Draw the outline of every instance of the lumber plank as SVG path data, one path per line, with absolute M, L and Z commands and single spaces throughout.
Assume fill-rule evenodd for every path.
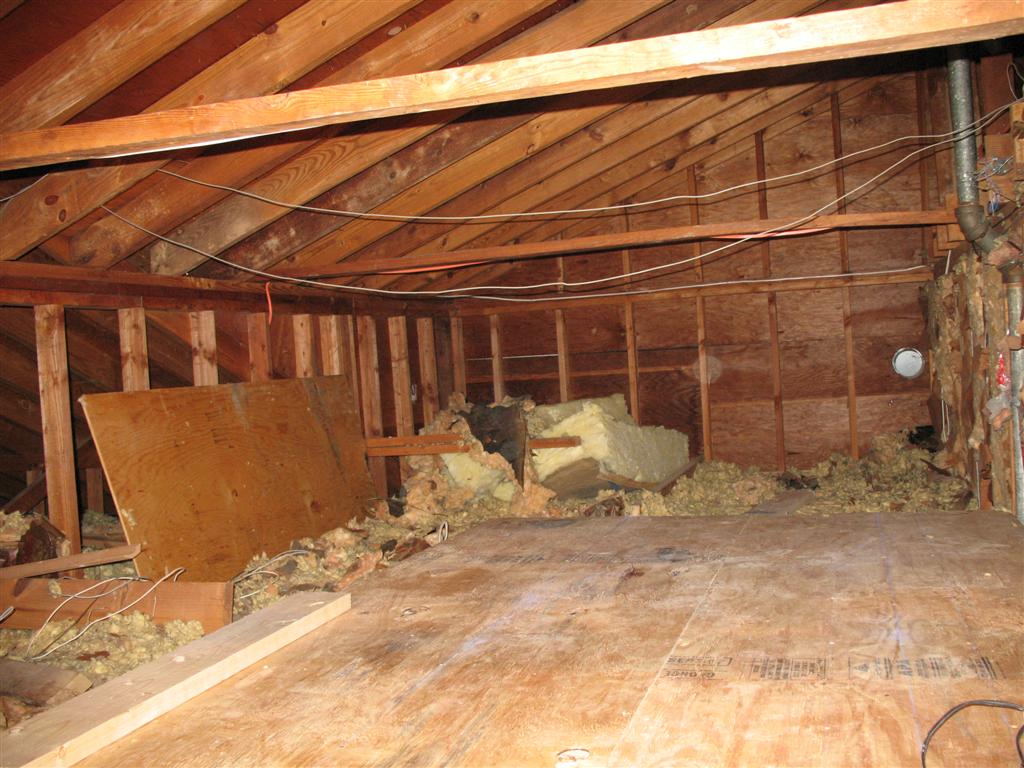
M 5 739 L 4 766 L 70 766 L 197 696 L 343 614 L 351 608 L 351 596 L 319 592 L 294 595 L 130 672 L 76 699 L 36 716 Z
M 355 121 L 638 84 L 943 46 L 1014 35 L 1024 31 L 1024 0 L 990 0 L 982 5 L 968 0 L 950 0 L 938 6 L 925 0 L 905 0 L 890 4 L 662 37 L 425 73 L 163 111 L 96 122 L 4 135 L 0 171 L 55 163 L 185 148 Z
M 253 312 L 246 315 L 248 357 L 249 357 L 249 372 L 248 381 L 253 382 L 262 382 L 269 381 L 271 377 L 271 369 L 269 331 L 266 313 Z
M 47 485 L 45 473 L 41 473 L 27 484 L 25 488 L 7 502 L 0 511 L 6 514 L 17 512 L 29 512 L 46 499 L 47 493 Z
M 210 0 L 198 3 L 190 0 L 172 0 L 162 6 L 160 13 L 154 13 L 150 0 L 127 0 L 117 5 L 92 24 L 38 60 L 4 85 L 5 96 L 0 106 L 0 131 L 9 132 L 61 124 L 203 29 L 241 5 L 244 0 Z M 64 73 L 60 78 L 53 78 L 56 71 Z
M 39 378 L 39 399 L 42 422 L 48 516 L 50 521 L 67 537 L 73 554 L 81 551 L 81 540 L 69 382 L 68 359 L 64 308 L 58 305 L 42 305 L 34 308 L 35 333 Z
M 414 431 L 414 421 L 412 400 L 407 328 L 405 317 L 390 317 L 388 321 L 388 343 L 394 401 L 396 428 L 399 435 L 411 435 Z
M 310 0 L 274 24 L 273 28 L 257 35 L 150 106 L 147 114 L 168 109 L 275 92 L 334 56 L 375 28 L 412 6 L 416 0 L 382 0 L 368 4 L 352 0 Z M 0 228 L 0 259 L 13 259 L 67 227 L 95 208 L 149 175 L 166 163 L 166 158 L 137 163 L 63 171 L 50 174 L 28 192 L 10 201 L 4 210 L 5 226 Z M 8 148 L 6 139 L 0 139 L 0 155 L 6 155 Z
M 197 386 L 217 385 L 218 381 L 216 328 L 214 311 L 210 310 L 189 313 L 190 340 L 193 371 L 193 383 Z
M 285 550 L 297 537 L 316 536 L 361 515 L 371 492 L 355 405 L 344 377 L 322 377 L 229 385 L 159 389 L 147 392 L 94 394 L 81 399 L 128 541 L 144 548 L 135 561 L 140 575 L 154 579 L 179 566 L 187 569 L 181 578 L 190 581 L 222 581 L 237 575 L 255 554 Z
M 795 227 L 790 227 L 793 218 L 769 218 L 643 230 L 635 230 L 538 242 L 526 242 L 409 256 L 397 261 L 390 259 L 359 260 L 326 268 L 302 267 L 276 270 L 276 274 L 298 277 L 338 278 L 394 270 L 399 264 L 401 269 L 424 268 L 450 269 L 452 265 L 497 262 L 654 246 L 705 240 L 734 235 L 750 235 L 778 229 L 799 230 L 910 227 L 956 223 L 953 211 L 943 209 L 924 211 L 898 211 L 823 215 Z
M 504 363 L 501 338 L 500 318 L 495 314 L 489 317 L 491 363 L 493 387 L 494 402 L 499 403 L 505 398 Z
M 122 387 L 123 391 L 136 391 L 150 389 L 148 346 L 145 311 L 141 307 L 118 309 L 118 322 L 121 353 Z
M 358 362 L 360 409 L 364 437 L 369 438 L 383 436 L 383 420 L 376 323 L 372 317 L 360 315 L 355 319 Z M 377 495 L 381 497 L 387 497 L 387 481 L 384 462 L 379 458 L 371 458 L 368 462 L 369 469 Z
M 200 622 L 207 634 L 231 623 L 233 588 L 231 582 L 190 582 L 169 580 L 160 584 L 130 610 L 145 613 L 158 625 L 177 620 Z M 34 578 L 30 579 L 0 579 L 0 604 L 15 607 L 15 612 L 3 622 L 5 628 L 38 629 L 66 598 L 51 594 L 51 584 L 56 583 L 62 595 L 70 595 L 93 587 L 91 594 L 100 594 L 109 591 L 110 585 L 94 588 L 102 582 L 94 579 L 62 579 L 56 582 L 50 579 Z M 105 596 L 94 599 L 70 601 L 54 613 L 54 620 L 68 619 L 84 623 L 122 608 L 143 596 L 153 585 L 150 581 L 126 582 L 124 588 Z
M 306 314 L 296 314 L 291 317 L 294 341 L 295 369 L 296 376 L 302 378 L 316 375 L 314 360 L 314 349 L 313 328 L 310 316 Z
M 343 349 L 342 318 L 336 315 L 320 316 L 318 322 L 320 337 L 321 367 L 324 375 L 344 375 L 351 380 L 345 368 L 346 361 Z
M 453 373 L 453 384 L 455 392 L 465 396 L 466 390 L 467 373 L 464 342 L 463 321 L 461 317 L 453 315 L 450 320 L 451 328 L 451 338 Z
M 564 313 L 563 309 L 556 309 L 555 313 L 558 372 L 559 396 L 562 403 L 570 400 L 571 374 L 569 356 L 569 348 Z
M 129 545 L 104 549 L 93 552 L 81 552 L 64 557 L 38 561 L 0 568 L 0 579 L 18 579 L 106 564 L 134 559 L 141 551 L 140 544 Z
M 432 318 L 417 318 L 416 323 L 420 379 L 420 395 L 422 403 L 424 424 L 430 424 L 433 420 L 440 407 L 439 400 L 437 365 L 434 322 Z
M 851 296 L 849 287 L 842 287 L 844 347 L 847 389 L 847 402 L 849 433 L 849 452 L 852 459 L 859 459 L 857 404 L 857 394 Z M 837 158 L 843 156 L 843 149 L 841 123 L 841 105 L 837 94 L 833 94 L 830 98 L 831 131 L 833 140 L 833 155 Z M 845 196 L 846 190 L 844 168 L 840 163 L 834 170 L 835 187 L 837 196 L 840 200 L 836 208 L 840 215 L 845 214 L 847 207 Z M 846 272 L 850 270 L 848 235 L 841 229 L 838 235 L 841 271 Z

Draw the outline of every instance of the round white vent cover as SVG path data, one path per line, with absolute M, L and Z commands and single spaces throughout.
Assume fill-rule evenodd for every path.
M 892 359 L 892 368 L 899 375 L 907 379 L 912 379 L 917 377 L 923 372 L 925 364 L 924 356 L 918 349 L 911 347 L 905 347 L 896 351 Z

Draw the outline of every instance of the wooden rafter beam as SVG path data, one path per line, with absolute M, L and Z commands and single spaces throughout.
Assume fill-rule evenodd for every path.
M 897 52 L 1009 36 L 1024 32 L 1024 0 L 948 0 L 940 4 L 928 0 L 907 0 L 884 5 L 681 34 L 363 82 L 325 87 L 0 136 L 0 170 L 199 146 L 347 122 L 629 85 Z
M 68 306 L 113 309 L 135 307 L 154 309 L 200 311 L 217 309 L 231 311 L 267 311 L 266 285 L 199 278 L 167 277 L 121 271 L 106 271 L 19 262 L 0 262 L 0 304 L 33 305 L 52 303 Z M 334 295 L 327 291 L 275 285 L 271 290 L 273 311 L 285 314 L 383 314 L 438 315 L 448 313 L 444 303 L 436 301 L 407 301 Z
M 454 266 L 527 259 L 540 257 L 663 245 L 741 235 L 752 235 L 768 230 L 785 228 L 794 219 L 790 218 L 760 219 L 623 232 L 453 251 L 409 256 L 401 259 L 378 258 L 348 262 L 326 270 L 299 269 L 278 271 L 281 275 L 332 278 L 380 273 L 402 274 L 406 272 L 450 269 Z M 791 230 L 813 232 L 822 228 L 842 229 L 942 225 L 955 223 L 955 213 L 949 210 L 903 211 L 824 215 Z

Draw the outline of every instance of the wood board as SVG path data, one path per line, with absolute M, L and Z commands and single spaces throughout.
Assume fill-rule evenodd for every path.
M 566 748 L 589 750 L 584 766 L 776 766 L 818 768 L 916 766 L 924 732 L 950 706 L 972 698 L 1022 699 L 1022 529 L 1007 514 L 968 512 L 871 515 L 509 520 L 488 522 L 369 579 L 356 588 L 352 610 L 337 626 L 320 629 L 83 762 L 81 766 L 213 765 L 450 766 L 553 766 Z M 958 716 L 933 742 L 929 767 L 1011 765 L 1018 714 L 973 709 Z
M 83 626 L 89 621 L 120 609 L 138 599 L 143 598 L 130 610 L 143 613 L 159 624 L 177 620 L 200 622 L 207 634 L 232 622 L 233 583 L 227 582 L 182 582 L 169 580 L 153 588 L 153 583 L 144 581 L 123 583 L 123 588 L 109 594 L 111 586 L 99 587 L 101 581 L 92 579 L 59 579 L 33 578 L 29 579 L 0 579 L 0 605 L 14 607 L 15 612 L 2 622 L 5 629 L 38 629 L 54 611 L 53 620 L 71 619 Z M 62 607 L 65 597 L 90 588 L 88 594 L 105 595 L 99 598 L 72 600 Z M 57 595 L 50 592 L 53 582 L 60 589 Z
M 351 603 L 350 594 L 338 595 L 321 592 L 307 592 L 284 599 L 257 615 L 253 614 L 214 634 L 201 638 L 113 680 L 81 697 L 37 716 L 23 726 L 15 726 L 5 738 L 0 763 L 3 767 L 24 766 L 53 768 L 73 765 L 103 746 L 149 722 L 214 686 L 349 610 Z
M 365 502 L 373 495 L 365 460 L 365 448 L 350 388 L 344 375 L 242 384 L 89 395 L 81 399 L 128 542 L 144 547 L 135 561 L 140 575 L 155 579 L 177 566 L 187 568 L 181 579 L 191 581 L 226 581 L 241 572 L 254 554 L 281 552 L 297 538 L 318 535 L 363 514 Z

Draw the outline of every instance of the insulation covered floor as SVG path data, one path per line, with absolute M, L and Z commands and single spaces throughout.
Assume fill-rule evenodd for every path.
M 1022 699 L 1022 560 L 1024 533 L 1007 514 L 966 512 L 805 517 L 758 515 L 706 518 L 621 518 L 570 520 L 499 520 L 484 524 L 365 582 L 354 592 L 352 611 L 82 763 L 91 766 L 557 766 L 915 766 L 926 729 L 948 708 L 970 698 Z M 1020 713 L 973 708 L 959 714 L 940 731 L 929 754 L 929 767 L 1014 765 L 1013 738 Z M 587 750 L 590 756 L 570 763 L 568 749 Z

